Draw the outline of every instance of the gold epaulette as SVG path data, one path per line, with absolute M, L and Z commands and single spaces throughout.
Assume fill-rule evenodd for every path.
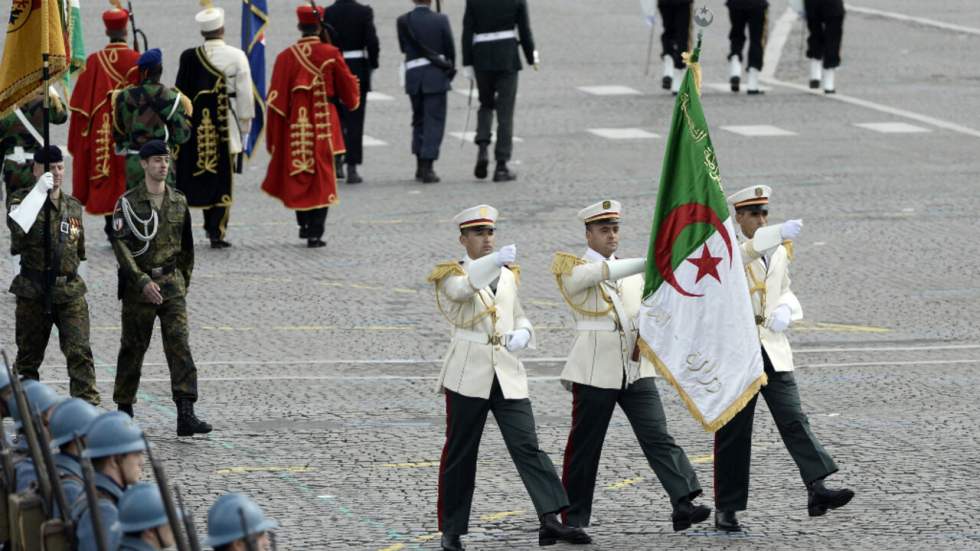
M 459 276 L 466 275 L 465 271 L 459 263 L 454 261 L 439 263 L 427 277 L 427 282 L 435 284 L 449 276 Z
M 556 252 L 551 267 L 552 273 L 557 276 L 562 275 L 570 275 L 575 266 L 586 264 L 586 262 L 577 256 L 569 253 Z
M 519 264 L 511 264 L 506 266 L 513 274 L 515 278 L 515 284 L 520 286 L 520 280 L 521 270 Z
M 787 258 L 789 261 L 793 261 L 795 256 L 793 246 L 793 242 L 789 240 L 786 240 L 782 242 L 787 254 Z

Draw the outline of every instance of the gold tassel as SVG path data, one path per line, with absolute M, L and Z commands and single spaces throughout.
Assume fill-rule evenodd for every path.
M 115 9 L 119 10 L 123 10 L 123 8 L 120 0 L 110 0 L 110 2 L 109 2 Z
M 782 244 L 786 250 L 787 254 L 788 261 L 793 261 L 795 258 L 793 242 L 789 240 L 784 240 Z
M 699 97 L 701 96 L 702 80 L 701 66 L 699 62 L 693 62 L 689 59 L 692 57 L 692 52 L 682 52 L 682 58 L 683 60 L 692 74 Z
M 557 252 L 554 257 L 553 262 L 551 266 L 551 270 L 554 275 L 570 275 L 575 266 L 582 265 L 586 263 L 586 262 L 575 255 L 569 253 Z
M 436 283 L 449 276 L 458 276 L 465 275 L 465 272 L 461 266 L 456 262 L 451 261 L 438 264 L 428 276 L 427 279 L 427 283 Z
M 208 9 L 212 9 L 214 8 L 213 1 L 211 0 L 200 0 L 200 4 L 203 8 Z
M 520 285 L 521 267 L 517 264 L 506 265 L 507 267 L 513 274 L 515 278 L 515 284 L 519 286 Z

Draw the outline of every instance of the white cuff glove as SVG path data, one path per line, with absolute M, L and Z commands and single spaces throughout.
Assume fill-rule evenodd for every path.
M 35 184 L 34 189 L 46 193 L 52 190 L 54 186 L 53 181 L 53 174 L 50 172 L 46 172 L 40 176 Z
M 615 281 L 646 271 L 646 258 L 633 258 L 631 259 L 619 259 L 610 261 L 606 261 L 609 276 L 608 280 Z
M 495 255 L 495 260 L 498 267 L 503 267 L 515 263 L 517 254 L 517 249 L 515 244 L 511 244 L 500 249 Z
M 780 234 L 783 240 L 795 240 L 801 232 L 803 224 L 802 220 L 798 219 L 788 220 L 780 225 Z
M 783 303 L 774 309 L 769 319 L 767 326 L 770 330 L 776 333 L 781 333 L 787 329 L 791 322 L 791 308 Z
M 525 328 L 521 328 L 505 333 L 506 349 L 510 352 L 514 352 L 525 349 L 530 341 L 531 335 L 530 331 Z
M 462 67 L 463 77 L 469 80 L 474 80 L 475 76 L 472 66 L 465 66 L 463 68 Z

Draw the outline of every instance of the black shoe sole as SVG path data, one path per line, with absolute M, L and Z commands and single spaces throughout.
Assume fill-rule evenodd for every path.
M 763 95 L 765 91 L 759 90 L 747 90 L 747 95 Z
M 505 175 L 499 176 L 495 174 L 492 180 L 494 182 L 508 182 L 516 180 L 516 175 Z
M 834 90 L 824 90 L 824 93 L 828 95 L 834 94 L 837 92 Z
M 695 515 L 689 518 L 687 518 L 672 520 L 673 528 L 674 532 L 686 530 L 694 524 L 703 522 L 709 518 L 711 514 L 711 509 L 702 509 L 697 511 Z
M 813 505 L 808 505 L 808 514 L 812 517 L 822 516 L 826 514 L 828 510 L 835 509 L 845 506 L 854 498 L 854 492 L 849 492 L 844 494 L 841 498 L 835 501 L 825 502 Z
M 190 431 L 186 431 L 177 430 L 177 435 L 181 437 L 193 436 L 197 434 L 207 434 L 213 431 L 213 428 L 203 431 L 196 431 L 192 430 Z
M 489 161 L 485 160 L 481 161 L 478 160 L 475 166 L 474 171 L 474 176 L 478 179 L 485 179 L 488 175 L 488 167 Z
M 662 88 L 665 90 L 670 90 L 672 85 L 672 77 L 665 76 L 662 80 Z
M 739 92 L 740 90 L 740 77 L 731 77 L 730 82 L 730 88 L 732 92 Z
M 810 80 L 809 83 L 809 88 L 812 89 L 818 89 L 820 86 L 820 81 L 818 80 Z
M 742 532 L 742 528 L 739 526 L 734 527 L 724 526 L 720 525 L 716 523 L 714 528 L 718 531 L 729 533 L 737 533 Z

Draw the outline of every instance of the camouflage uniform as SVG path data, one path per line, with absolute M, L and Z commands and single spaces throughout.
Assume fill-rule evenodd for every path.
M 45 302 L 44 215 L 43 209 L 28 233 L 8 217 L 8 223 L 11 233 L 11 254 L 20 255 L 20 272 L 12 283 L 9 291 L 17 296 L 16 311 L 16 340 L 18 347 L 15 370 L 23 376 L 37 380 L 53 324 L 58 327 L 60 347 L 67 361 L 71 395 L 99 405 L 100 397 L 95 385 L 95 371 L 89 336 L 90 330 L 88 305 L 85 297 L 86 285 L 77 272 L 80 262 L 85 260 L 83 217 L 81 203 L 63 191 L 58 202 L 51 205 L 49 227 L 51 244 L 49 262 L 53 262 L 54 252 L 58 246 L 62 248 L 60 264 L 52 291 L 50 312 L 46 312 Z M 16 191 L 11 198 L 12 205 L 18 205 L 31 190 L 27 188 Z
M 176 158 L 179 145 L 185 143 L 191 136 L 190 116 L 192 109 L 190 101 L 176 90 L 159 83 L 144 81 L 141 85 L 127 88 L 116 93 L 113 97 L 113 132 L 117 153 L 127 155 L 126 168 L 127 190 L 143 184 L 144 176 L 138 153 L 139 149 L 150 140 L 157 139 L 165 141 Z M 166 184 L 175 186 L 175 163 L 172 163 Z
M 118 404 L 134 404 L 136 400 L 144 354 L 150 344 L 155 318 L 160 318 L 164 350 L 170 371 L 173 399 L 197 400 L 197 371 L 190 351 L 185 297 L 191 278 L 194 256 L 190 213 L 185 195 L 166 185 L 162 207 L 156 212 L 144 184 L 127 191 L 120 199 L 113 215 L 114 234 L 112 244 L 120 269 L 120 297 L 122 301 L 122 333 L 113 400 Z M 129 201 L 134 219 L 148 220 L 155 211 L 158 217 L 157 231 L 146 252 L 136 255 L 145 245 L 131 230 L 122 212 L 122 201 Z M 164 302 L 159 305 L 146 302 L 141 291 L 150 281 L 157 282 Z M 139 231 L 146 232 L 139 222 L 135 222 Z
M 33 154 L 39 147 L 37 140 L 23 124 L 15 113 L 12 112 L 0 120 L 0 156 L 3 160 L 3 178 L 6 190 L 6 205 L 9 209 L 11 198 L 15 191 L 22 188 L 31 188 L 36 180 L 33 174 Z M 22 113 L 38 132 L 42 132 L 43 122 L 43 98 L 30 101 L 21 107 Z M 68 119 L 68 111 L 56 95 L 52 95 L 49 111 L 50 124 L 63 125 Z M 14 155 L 17 147 L 22 148 L 27 159 L 22 163 L 6 157 Z

